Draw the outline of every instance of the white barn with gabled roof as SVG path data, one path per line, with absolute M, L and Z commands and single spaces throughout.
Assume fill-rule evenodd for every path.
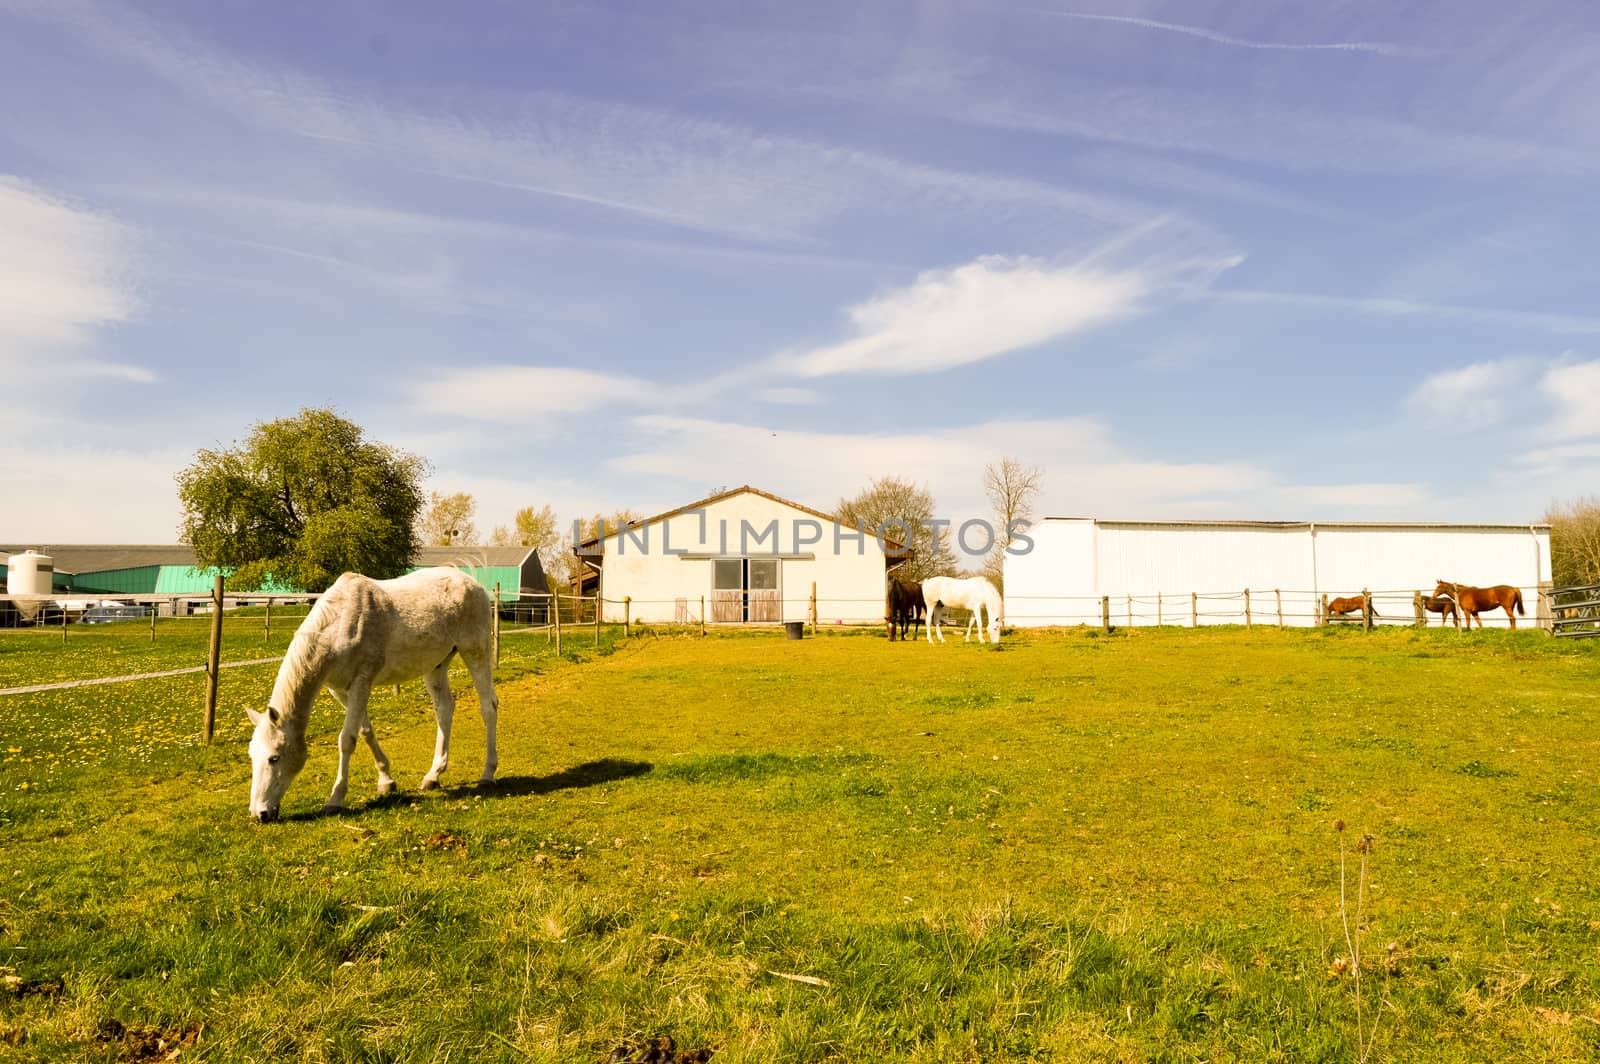
M 757 624 L 812 620 L 812 594 L 818 625 L 883 624 L 887 574 L 908 559 L 910 552 L 895 541 L 841 525 L 834 516 L 746 485 L 710 496 L 619 529 L 608 525 L 604 535 L 579 544 L 573 549 L 583 573 L 579 586 L 584 594 L 600 593 L 606 620 L 621 620 L 625 598 L 631 620 L 656 623 Z
M 1322 600 L 1371 592 L 1380 623 L 1414 623 L 1413 593 L 1430 593 L 1439 579 L 1480 586 L 1507 584 L 1521 588 L 1527 612 L 1519 627 L 1542 623 L 1549 615 L 1543 599 L 1551 578 L 1549 525 L 1335 522 L 1203 521 L 1114 521 L 1089 518 L 1045 518 L 1028 531 L 1031 549 L 1005 558 L 1006 623 L 1018 626 L 1100 624 L 1105 609 L 1114 625 L 1245 623 L 1247 604 L 1251 623 L 1318 624 Z M 1503 613 L 1482 615 L 1486 626 L 1509 626 L 1509 619 Z

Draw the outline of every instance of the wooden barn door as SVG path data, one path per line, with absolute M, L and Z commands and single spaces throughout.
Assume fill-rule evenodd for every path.
M 746 559 L 748 606 L 747 619 L 751 622 L 777 622 L 782 620 L 782 612 L 779 585 L 779 561 L 775 559 Z
M 742 559 L 720 559 L 712 561 L 713 575 L 711 610 L 712 623 L 741 623 L 744 618 L 744 565 Z
M 783 620 L 779 582 L 779 561 L 775 559 L 713 559 L 711 619 L 714 623 L 746 623 L 777 622 Z

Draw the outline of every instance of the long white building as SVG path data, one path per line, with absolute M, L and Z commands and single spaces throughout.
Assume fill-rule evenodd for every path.
M 1549 525 L 1471 525 L 1416 523 L 1221 521 L 1107 521 L 1090 518 L 1046 518 L 1029 531 L 1033 549 L 1007 557 L 1005 564 L 1005 613 L 1007 624 L 1019 626 L 1099 624 L 1105 609 L 1114 625 L 1245 623 L 1247 607 L 1251 623 L 1306 625 L 1318 624 L 1321 600 L 1372 592 L 1381 623 L 1414 623 L 1413 592 L 1430 593 L 1439 579 L 1480 586 L 1508 584 L 1522 589 L 1527 615 L 1517 621 L 1519 628 L 1542 623 L 1549 613 L 1544 598 L 1551 575 Z M 1508 617 L 1502 612 L 1482 615 L 1486 626 L 1508 626 Z

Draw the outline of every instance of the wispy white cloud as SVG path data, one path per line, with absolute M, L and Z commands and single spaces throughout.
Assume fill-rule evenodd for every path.
M 1480 362 L 1432 374 L 1420 383 L 1407 399 L 1407 408 L 1431 425 L 1449 427 L 1464 433 L 1503 422 L 1510 414 L 1507 401 L 1522 381 L 1532 375 L 1534 368 L 1529 359 L 1510 357 Z
M 1249 517 L 1311 507 L 1335 507 L 1343 514 L 1416 512 L 1423 502 L 1422 492 L 1410 484 L 1296 484 L 1263 465 L 1247 462 L 1188 462 L 1145 459 L 1128 452 L 1102 420 L 1086 417 L 952 424 L 935 431 L 856 433 L 803 431 L 687 417 L 648 415 L 633 420 L 647 444 L 604 463 L 613 472 L 647 477 L 664 494 L 653 502 L 668 506 L 683 502 L 672 494 L 675 485 L 686 494 L 707 483 L 749 482 L 825 510 L 879 476 L 891 474 L 930 486 L 941 515 L 959 521 L 988 514 L 990 507 L 981 490 L 983 467 L 1001 455 L 1014 455 L 1047 471 L 1038 513 L 1139 518 L 1198 516 Z
M 1168 22 L 1142 17 L 1033 8 L 1034 13 L 1060 18 L 1123 24 L 1141 28 L 1184 35 L 1214 43 L 1257 50 L 1362 52 L 1390 57 L 1430 55 L 1431 51 L 1387 42 L 1353 41 L 1312 42 L 1300 43 L 1257 40 L 1227 34 L 1201 26 Z
M 1547 427 L 1547 434 L 1554 439 L 1565 440 L 1600 437 L 1600 360 L 1559 364 L 1548 368 L 1539 381 L 1540 390 L 1553 406 L 1554 414 Z
M 841 343 L 785 354 L 776 364 L 803 378 L 845 373 L 898 374 L 933 372 L 988 359 L 1093 327 L 1133 311 L 1150 284 L 1138 274 L 1055 266 L 1034 259 L 986 256 L 956 268 L 924 272 L 908 287 L 892 291 L 851 308 L 848 314 L 857 335 Z
M 267 70 L 210 45 L 177 25 L 147 19 L 122 8 L 66 2 L 34 11 L 178 89 L 200 107 L 213 107 L 279 136 L 313 140 L 381 166 L 528 193 L 569 207 L 718 236 L 805 245 L 858 211 L 980 220 L 1031 213 L 1051 219 L 1059 232 L 1073 220 L 1089 232 L 1130 223 L 1146 212 L 1121 198 L 1062 188 L 1059 183 L 950 170 L 909 163 L 882 154 L 778 135 L 708 118 L 554 92 L 474 98 L 470 107 L 411 108 L 292 68 Z
M 132 255 L 131 231 L 114 219 L 65 201 L 19 179 L 0 175 L 0 330 L 0 367 L 26 367 L 37 377 L 112 377 L 135 382 L 155 379 L 148 369 L 95 358 L 91 353 L 96 331 L 129 320 L 136 306 L 135 285 L 129 275 Z
M 549 427 L 551 416 L 580 413 L 611 405 L 645 403 L 660 393 L 658 387 L 635 377 L 567 367 L 499 365 L 451 369 L 423 379 L 408 388 L 410 402 L 416 409 L 536 429 Z
M 0 463 L 0 498 L 5 498 L 5 533 L 13 542 L 60 543 L 105 542 L 140 543 L 171 543 L 177 540 L 180 509 L 173 473 L 193 459 L 176 451 L 144 453 L 108 448 L 38 446 L 24 441 L 7 446 L 6 460 Z
M 1237 289 L 1211 288 L 1204 297 L 1218 301 L 1251 304 L 1272 304 L 1342 311 L 1352 310 L 1382 316 L 1436 317 L 1537 329 L 1556 334 L 1600 334 L 1600 317 L 1469 305 L 1447 304 L 1386 297 L 1355 297 L 1307 293 Z

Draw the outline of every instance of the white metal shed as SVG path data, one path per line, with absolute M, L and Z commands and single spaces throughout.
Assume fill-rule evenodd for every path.
M 1022 626 L 1100 623 L 1103 605 L 1116 625 L 1245 623 L 1247 607 L 1252 623 L 1317 624 L 1321 599 L 1372 593 L 1381 622 L 1413 623 L 1412 593 L 1431 592 L 1439 579 L 1480 586 L 1507 584 L 1521 588 L 1529 619 L 1518 624 L 1543 623 L 1549 614 L 1541 593 L 1549 590 L 1550 566 L 1549 525 L 1224 521 L 1106 521 L 1090 518 L 1046 518 L 1031 528 L 1032 550 L 1005 559 L 1006 623 Z M 1504 612 L 1482 616 L 1486 625 L 1508 626 Z

